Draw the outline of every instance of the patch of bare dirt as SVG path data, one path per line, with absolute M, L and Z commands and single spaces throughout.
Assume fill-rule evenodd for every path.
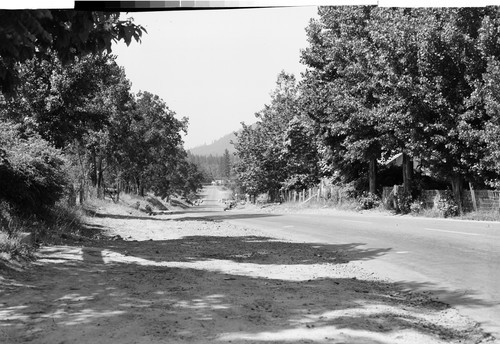
M 375 256 L 382 252 L 362 250 L 354 245 L 322 245 L 267 237 L 256 230 L 238 227 L 223 222 L 179 220 L 170 215 L 150 216 L 132 212 L 127 208 L 114 207 L 107 209 L 102 208 L 86 220 L 89 229 L 102 234 L 100 240 L 65 240 L 59 245 L 42 247 L 34 264 L 21 271 L 0 267 L 0 343 L 287 343 L 476 343 L 493 341 L 474 323 L 446 305 L 433 299 L 431 295 L 413 293 L 391 282 L 380 280 L 360 267 L 358 260 Z

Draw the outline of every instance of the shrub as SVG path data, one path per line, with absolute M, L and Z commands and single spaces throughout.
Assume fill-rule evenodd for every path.
M 27 220 L 23 220 L 12 213 L 12 208 L 6 201 L 0 201 L 0 258 L 15 259 L 33 259 L 33 248 L 29 244 L 21 242 L 21 232 L 25 231 L 28 222 Z
M 333 187 L 333 194 L 328 193 L 328 198 L 331 198 L 338 202 L 340 201 L 339 196 L 342 200 L 342 204 L 346 201 L 348 202 L 353 200 L 356 201 L 364 194 L 362 193 L 356 189 L 356 186 L 352 183 L 347 183 L 345 184 L 338 184 Z
M 439 199 L 437 203 L 437 208 L 440 213 L 446 218 L 452 216 L 458 216 L 459 214 L 459 208 L 455 201 L 451 191 L 448 190 L 441 194 Z
M 3 231 L 8 233 L 11 227 L 12 219 L 11 211 L 11 207 L 8 203 L 4 201 L 0 201 L 0 231 Z
M 411 210 L 412 201 L 413 199 L 411 193 L 404 191 L 400 191 L 402 192 L 399 192 L 395 195 L 396 199 L 396 203 L 397 207 L 396 211 L 399 213 L 404 214 L 408 214 Z
M 37 240 L 47 241 L 51 241 L 51 238 L 57 238 L 62 237 L 65 235 L 82 235 L 85 228 L 82 224 L 82 213 L 79 208 L 69 207 L 62 202 L 59 202 L 53 206 L 35 231 Z
M 381 201 L 379 197 L 375 194 L 367 192 L 364 192 L 358 199 L 359 204 L 361 209 L 367 210 L 370 209 L 378 207 L 381 203 Z
M 409 209 L 411 213 L 415 214 L 419 214 L 423 212 L 424 208 L 424 204 L 422 201 L 418 200 L 411 202 Z
M 0 171 L 0 200 L 4 200 L 14 207 L 16 212 L 24 214 L 41 214 L 57 202 L 63 195 L 67 184 L 66 161 L 61 151 L 53 147 L 46 141 L 36 134 L 20 133 L 19 126 L 4 122 L 0 122 Z
M 10 235 L 4 232 L 0 231 L 0 253 L 3 253 L 0 258 L 6 258 L 7 260 L 16 259 L 14 260 L 27 259 L 34 260 L 33 247 L 27 244 L 21 242 L 21 238 L 16 234 Z M 7 253 L 7 256 L 3 255 Z

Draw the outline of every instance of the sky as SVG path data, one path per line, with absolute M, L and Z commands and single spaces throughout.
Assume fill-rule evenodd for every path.
M 223 136 L 241 128 L 241 121 L 251 125 L 256 121 L 255 114 L 270 102 L 270 93 L 274 88 L 278 74 L 283 70 L 300 78 L 300 73 L 306 70 L 300 62 L 300 50 L 308 46 L 305 29 L 311 18 L 317 17 L 317 8 L 313 6 L 297 7 L 225 10 L 168 11 L 150 12 L 133 12 L 123 15 L 134 18 L 135 23 L 144 26 L 148 33 L 143 36 L 141 45 L 134 42 L 128 47 L 122 42 L 114 46 L 113 52 L 117 57 L 117 63 L 123 67 L 134 92 L 147 91 L 157 95 L 164 100 L 168 107 L 176 113 L 178 118 L 189 117 L 188 133 L 184 138 L 186 149 L 210 143 Z

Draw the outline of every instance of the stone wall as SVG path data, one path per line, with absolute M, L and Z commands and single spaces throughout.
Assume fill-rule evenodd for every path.
M 500 190 L 474 190 L 474 197 L 475 197 L 478 210 L 489 210 L 500 209 Z M 426 208 L 432 208 L 436 206 L 440 198 L 445 194 L 446 190 L 424 190 L 422 193 L 421 198 L 424 203 Z M 473 203 L 472 192 L 468 189 L 464 189 L 463 200 L 464 198 L 464 206 L 465 210 L 473 210 Z M 383 203 L 390 207 L 391 207 L 391 199 L 394 192 L 394 187 L 384 187 L 382 197 Z

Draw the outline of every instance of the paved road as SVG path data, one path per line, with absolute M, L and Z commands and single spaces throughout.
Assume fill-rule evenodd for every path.
M 376 272 L 380 275 L 402 283 L 413 289 L 432 290 L 442 300 L 458 307 L 465 313 L 480 321 L 484 327 L 493 332 L 500 339 L 500 224 L 445 220 L 416 219 L 400 217 L 351 215 L 304 215 L 297 214 L 272 217 L 252 217 L 230 220 L 242 225 L 258 227 L 271 233 L 297 238 L 301 240 L 334 244 L 353 244 L 353 256 L 360 256 L 366 269 Z
M 500 223 L 417 218 L 397 216 L 373 216 L 362 214 L 297 214 L 277 215 L 232 211 L 225 212 L 212 212 L 209 216 L 227 220 L 233 223 L 257 228 L 275 235 L 290 236 L 302 241 L 349 245 L 352 257 L 361 261 L 364 267 L 375 272 L 379 275 L 401 283 L 412 289 L 433 291 L 440 299 L 453 305 L 482 324 L 483 328 L 500 338 Z M 204 206 L 214 211 L 219 211 L 223 207 L 215 201 L 207 201 Z M 216 200 L 217 188 L 209 188 L 205 191 L 207 199 Z

